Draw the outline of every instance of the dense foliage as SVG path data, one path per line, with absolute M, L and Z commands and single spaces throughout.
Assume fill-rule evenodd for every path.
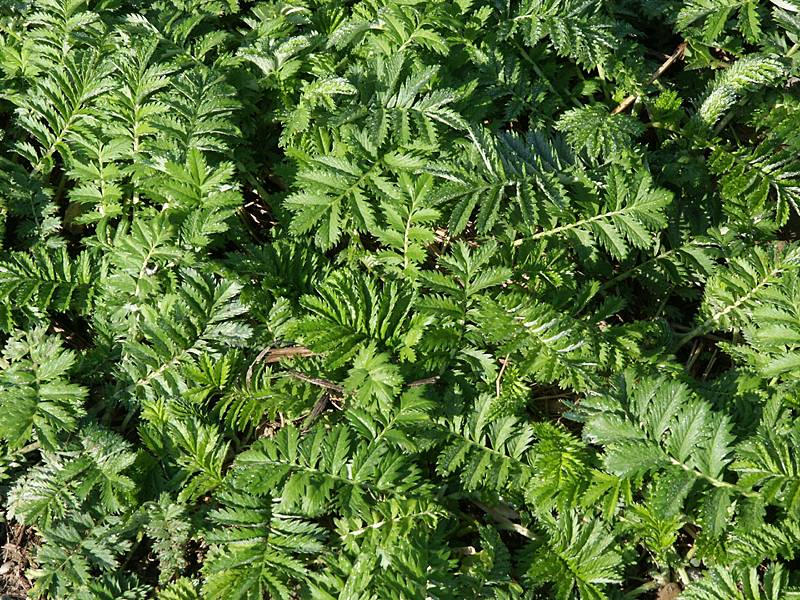
M 800 2 L 792 0 L 278 0 L 3 0 L 0 4 L 0 248 L 0 491 L 4 553 L 0 579 L 7 592 L 54 599 L 562 599 L 800 599 L 800 401 L 800 170 Z

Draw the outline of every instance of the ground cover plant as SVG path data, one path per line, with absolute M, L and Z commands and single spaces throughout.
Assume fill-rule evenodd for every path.
M 51 599 L 554 599 L 769 600 L 800 598 L 800 418 L 800 215 L 800 2 L 789 0 L 317 0 L 250 2 L 204 0 L 3 0 L 0 4 L 0 484 L 0 593 Z

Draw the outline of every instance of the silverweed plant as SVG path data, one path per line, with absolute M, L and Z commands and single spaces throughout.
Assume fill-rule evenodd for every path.
M 800 600 L 800 213 L 800 1 L 790 0 L 0 0 L 0 478 L 0 593 L 57 600 L 535 600 Z

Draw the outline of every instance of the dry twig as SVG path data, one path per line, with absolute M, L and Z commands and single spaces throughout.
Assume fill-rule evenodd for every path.
M 501 368 L 496 379 L 496 397 L 500 399 L 501 393 L 501 386 L 502 378 L 508 364 L 509 360 L 509 354 L 507 354 L 501 362 Z
M 246 375 L 246 382 L 248 386 L 252 378 L 252 373 L 254 366 L 261 362 L 267 364 L 271 364 L 279 361 L 285 358 L 304 357 L 313 356 L 314 354 L 310 349 L 300 346 L 293 346 L 284 348 L 275 348 L 267 347 L 262 350 L 248 368 Z
M 670 68 L 674 63 L 683 58 L 687 46 L 687 42 L 682 42 L 676 49 L 654 73 L 648 81 L 646 85 L 650 85 L 654 82 Z M 637 100 L 639 96 L 635 94 L 628 95 L 610 114 L 617 114 L 626 110 Z

